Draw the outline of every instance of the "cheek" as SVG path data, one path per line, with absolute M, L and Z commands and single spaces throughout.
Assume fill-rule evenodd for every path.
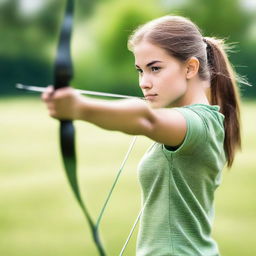
M 173 102 L 174 102 L 185 94 L 187 90 L 187 84 L 185 76 L 175 73 L 164 77 L 164 80 L 162 84 L 165 87 L 163 88 L 164 94 L 161 96 L 164 98 L 162 98 L 167 105 Z
M 179 70 L 174 70 L 176 71 L 171 70 L 173 71 L 166 72 L 163 75 L 163 80 L 162 80 L 165 85 L 172 90 L 181 90 L 181 91 L 185 89 L 186 85 L 186 78 L 184 74 Z

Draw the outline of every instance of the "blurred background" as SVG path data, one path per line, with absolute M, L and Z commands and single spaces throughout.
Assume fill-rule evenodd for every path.
M 86 224 L 80 210 L 70 192 L 63 173 L 58 146 L 58 123 L 48 117 L 38 94 L 19 91 L 14 86 L 18 82 L 40 86 L 45 86 L 52 83 L 52 72 L 59 33 L 66 1 L 48 0 L 0 0 L 0 127 L 0 255 L 9 256 L 24 255 L 28 256 L 43 255 L 97 255 Z M 188 17 L 202 29 L 204 35 L 225 38 L 227 43 L 232 43 L 235 47 L 230 55 L 230 59 L 237 72 L 248 80 L 251 85 L 256 85 L 256 0 L 124 0 L 76 0 L 72 47 L 72 52 L 75 74 L 72 84 L 76 88 L 133 95 L 140 95 L 133 57 L 126 47 L 128 36 L 138 25 L 156 17 L 168 14 L 174 14 Z M 243 150 L 237 157 L 231 171 L 224 170 L 223 183 L 216 195 L 216 217 L 213 235 L 218 242 L 223 256 L 256 256 L 256 229 L 255 168 L 256 138 L 255 134 L 256 114 L 256 87 L 239 84 L 242 100 Z M 128 147 L 130 137 L 119 133 L 104 131 L 94 126 L 77 122 L 77 145 L 79 161 L 79 177 L 84 196 L 93 216 L 97 215 L 117 170 Z M 144 138 L 140 138 L 128 162 L 102 223 L 102 236 L 109 255 L 118 255 L 140 208 L 140 190 L 136 177 L 136 166 L 140 158 L 151 142 Z M 134 255 L 136 232 L 124 255 Z

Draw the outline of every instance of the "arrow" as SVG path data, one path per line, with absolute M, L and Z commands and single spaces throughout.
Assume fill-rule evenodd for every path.
M 122 98 L 131 98 L 144 99 L 143 97 L 131 96 L 118 94 L 114 94 L 110 93 L 100 92 L 86 90 L 74 89 L 79 93 L 84 95 L 88 95 L 104 97 Z M 29 91 L 40 92 L 44 92 L 46 89 L 46 87 L 42 87 L 29 85 L 25 85 L 17 82 L 16 87 L 18 89 Z

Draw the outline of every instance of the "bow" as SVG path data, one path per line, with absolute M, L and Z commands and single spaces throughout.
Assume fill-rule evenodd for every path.
M 137 138 L 136 136 L 132 138 L 130 145 L 118 171 L 115 179 L 111 187 L 95 223 L 93 221 L 82 199 L 78 184 L 76 171 L 77 165 L 75 147 L 75 131 L 73 123 L 71 120 L 60 120 L 60 144 L 64 168 L 66 173 L 67 178 L 75 197 L 79 204 L 87 220 L 96 246 L 100 256 L 107 256 L 101 242 L 99 235 L 99 227 L 105 210 L 124 167 L 133 148 Z M 68 87 L 73 76 L 73 68 L 71 56 L 71 48 L 72 26 L 73 20 L 74 0 L 67 0 L 66 9 L 63 22 L 61 28 L 59 41 L 54 68 L 54 90 L 65 87 Z M 80 90 L 75 90 L 81 94 L 116 98 L 138 98 L 140 97 L 101 92 Z M 46 88 L 17 83 L 15 88 L 29 91 L 40 92 L 44 92 Z M 142 212 L 141 211 L 121 251 L 120 255 L 122 255 L 125 249 Z
M 68 181 L 75 196 L 87 220 L 96 246 L 100 256 L 106 256 L 105 251 L 100 239 L 99 232 L 99 226 L 105 210 L 115 187 L 132 149 L 136 141 L 136 137 L 133 137 L 127 152 L 122 162 L 112 186 L 111 187 L 96 222 L 94 223 L 82 199 L 77 179 L 77 165 L 75 147 L 75 131 L 73 123 L 71 120 L 60 120 L 60 143 L 64 167 Z M 73 20 L 74 0 L 67 0 L 65 15 L 61 29 L 54 69 L 54 90 L 68 86 L 73 76 L 73 68 L 71 56 L 71 46 L 72 26 Z M 80 90 L 80 93 L 121 98 L 135 98 L 132 96 L 120 95 L 116 95 L 108 93 L 93 92 Z M 18 88 L 21 88 L 29 90 L 42 91 L 42 88 L 25 86 L 18 83 Z M 127 244 L 134 229 L 133 228 L 120 254 L 122 254 Z M 139 217 L 136 222 L 138 221 Z
M 96 246 L 100 256 L 106 256 L 105 251 L 100 239 L 99 232 L 99 226 L 105 210 L 116 185 L 127 160 L 135 144 L 137 138 L 136 136 L 132 138 L 130 145 L 118 171 L 115 179 L 106 198 L 101 210 L 95 223 L 92 219 L 82 199 L 77 179 L 77 166 L 75 146 L 75 131 L 73 123 L 71 120 L 60 120 L 60 144 L 63 162 L 64 167 L 68 181 L 76 199 L 78 202 L 87 220 Z M 67 0 L 65 14 L 61 28 L 54 69 L 54 90 L 57 90 L 61 88 L 68 87 L 73 76 L 73 68 L 71 56 L 71 46 L 72 28 L 73 20 L 74 0 Z M 92 91 L 77 90 L 80 94 L 119 98 L 139 98 L 139 97 Z M 39 87 L 28 85 L 24 85 L 19 83 L 15 85 L 17 89 L 21 89 L 29 91 L 42 92 L 46 89 L 43 87 Z M 139 220 L 145 206 L 143 206 L 120 253 L 120 256 L 122 255 L 129 241 L 137 223 Z
M 77 164 L 76 160 L 75 143 L 75 130 L 72 121 L 68 120 L 60 120 L 60 143 L 64 167 L 69 183 L 78 202 L 89 224 L 95 244 L 98 250 L 100 256 L 105 256 L 106 254 L 103 247 L 99 236 L 98 229 L 94 223 L 82 199 L 79 188 L 77 178 L 76 170 Z M 69 84 L 73 76 L 73 69 L 71 55 L 70 51 L 72 31 L 74 0 L 67 0 L 65 15 L 61 29 L 54 70 L 54 89 L 57 90 L 57 89 L 69 86 Z

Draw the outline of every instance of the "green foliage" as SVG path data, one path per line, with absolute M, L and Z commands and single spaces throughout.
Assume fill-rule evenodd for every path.
M 233 52 L 231 52 L 229 58 L 238 74 L 248 79 L 249 83 L 256 85 L 255 69 L 256 67 L 252 59 L 255 59 L 256 53 L 255 46 L 256 40 L 253 40 L 253 36 L 248 36 L 249 27 L 255 23 L 255 15 L 250 15 L 242 6 L 244 1 L 228 0 L 194 0 L 192 1 L 187 1 L 182 5 L 177 8 L 173 7 L 172 0 L 169 5 L 168 4 L 166 13 L 171 13 L 188 17 L 199 26 L 204 36 L 212 36 L 222 38 L 224 38 L 227 44 L 233 44 L 234 48 Z M 255 98 L 256 96 L 256 91 L 255 86 L 251 87 L 241 84 L 240 89 L 241 87 L 242 96 L 246 97 Z
M 249 22 L 248 16 L 246 14 L 241 8 L 241 5 L 239 1 L 229 0 L 214 0 L 216 1 L 208 0 L 196 0 L 192 1 L 188 1 L 188 4 L 182 8 L 181 12 L 186 16 L 191 18 L 202 29 L 204 34 L 208 36 L 214 36 L 227 38 L 231 40 L 241 40 L 241 32 L 244 32 L 244 28 L 248 26 Z M 236 19 L 232 19 L 233 16 Z
M 185 0 L 181 1 L 175 0 L 139 0 L 122 1 L 116 0 L 86 0 L 76 1 L 74 35 L 72 48 L 76 73 L 73 85 L 79 88 L 120 93 L 134 95 L 140 95 L 140 90 L 138 86 L 137 75 L 135 71 L 133 55 L 127 49 L 127 39 L 129 35 L 138 25 L 161 15 L 172 14 L 184 15 L 195 21 L 207 36 L 217 36 L 226 38 L 228 42 L 238 42 L 235 53 L 229 56 L 237 71 L 248 78 L 250 83 L 256 85 L 255 69 L 256 65 L 254 59 L 256 55 L 255 48 L 255 14 L 241 7 L 244 0 Z M 2 57 L 0 60 L 1 94 L 13 94 L 14 78 L 18 82 L 30 83 L 38 85 L 43 85 L 51 83 L 51 74 L 59 32 L 59 28 L 62 21 L 65 1 L 42 1 L 42 8 L 30 16 L 23 15 L 19 7 L 19 0 L 0 1 L 0 28 L 4 39 L 0 43 L 0 53 Z M 248 88 L 244 86 L 243 91 L 243 96 L 256 98 L 256 87 Z
M 1 177 L 0 182 L 0 228 L 0 255 L 17 256 L 23 255 L 30 256 L 44 256 L 97 255 L 88 227 L 67 183 L 62 166 L 58 143 L 58 122 L 49 118 L 38 98 L 7 98 L 0 101 L 1 128 L 0 139 L 1 143 L 0 154 Z M 222 255 L 229 256 L 249 256 L 256 255 L 255 242 L 256 209 L 255 190 L 255 150 L 256 146 L 255 137 L 255 103 L 243 103 L 242 107 L 243 141 L 243 151 L 237 155 L 234 165 L 231 171 L 224 170 L 224 177 L 223 182 L 216 194 L 216 217 L 214 227 L 214 235 L 221 249 Z M 116 132 L 108 132 L 86 123 L 76 122 L 77 134 L 78 169 L 79 181 L 86 204 L 95 219 L 125 154 L 132 137 Z M 103 218 L 101 229 L 101 234 L 109 255 L 118 255 L 126 239 L 140 208 L 140 190 L 136 175 L 136 167 L 140 159 L 152 141 L 139 137 L 125 168 L 108 207 Z M 136 231 L 124 255 L 135 255 Z
M 97 90 L 100 88 L 107 91 L 111 87 L 111 91 L 131 95 L 138 95 L 139 91 L 137 84 L 137 76 L 135 72 L 133 54 L 127 50 L 127 41 L 128 37 L 137 26 L 160 15 L 160 11 L 158 11 L 150 0 L 146 6 L 143 1 L 115 1 L 110 5 L 109 3 L 105 3 L 98 6 L 89 25 L 89 34 L 93 40 L 94 52 L 85 50 L 85 54 L 79 57 L 85 59 L 80 64 L 80 69 L 78 66 L 77 77 L 74 83 L 79 85 L 79 87 Z

